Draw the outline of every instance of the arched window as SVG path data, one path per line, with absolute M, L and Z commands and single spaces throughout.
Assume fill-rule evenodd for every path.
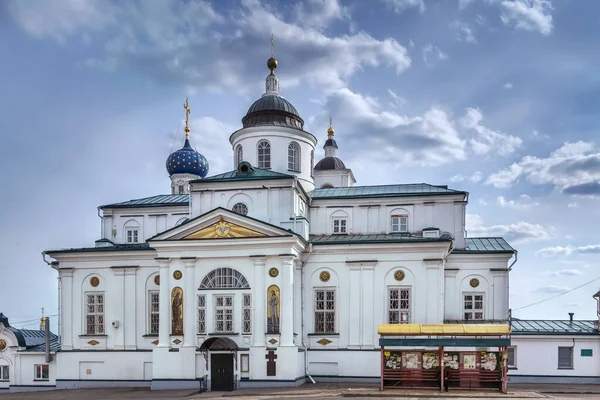
M 247 215 L 248 211 L 248 207 L 243 203 L 237 203 L 233 206 L 232 211 L 234 212 L 241 215 Z
M 267 169 L 271 168 L 271 162 L 270 143 L 266 140 L 261 140 L 258 144 L 258 167 Z
M 291 142 L 288 147 L 288 169 L 294 171 L 300 171 L 300 146 L 295 142 Z
M 231 268 L 224 267 L 222 268 L 218 268 L 208 273 L 203 279 L 200 285 L 199 289 L 249 289 L 250 287 L 245 277 L 241 273 L 236 270 Z
M 243 149 L 241 145 L 238 145 L 236 149 L 236 167 L 235 165 L 236 169 L 243 160 Z

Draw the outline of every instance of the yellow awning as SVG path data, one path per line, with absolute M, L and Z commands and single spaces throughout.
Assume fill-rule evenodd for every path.
M 381 324 L 377 326 L 379 335 L 503 335 L 510 334 L 510 328 L 508 324 Z

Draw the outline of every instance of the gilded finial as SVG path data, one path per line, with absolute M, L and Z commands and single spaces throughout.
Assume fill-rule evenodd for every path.
M 187 97 L 186 96 L 186 101 L 184 105 L 184 108 L 186 112 L 185 128 L 186 140 L 189 140 L 189 134 L 190 130 L 189 125 L 189 115 L 191 111 L 190 110 Z
M 330 114 L 330 124 L 329 128 L 327 132 L 329 133 L 327 134 L 333 136 L 334 134 L 334 129 L 332 125 L 332 117 Z
M 42 315 L 41 320 L 40 327 L 44 327 L 45 325 L 44 309 L 42 306 Z
M 271 36 L 271 58 L 267 61 L 267 65 L 270 70 L 271 70 L 271 74 L 274 74 L 274 70 L 276 69 L 278 65 L 278 61 L 275 59 L 274 55 L 274 51 L 275 43 L 273 33 Z

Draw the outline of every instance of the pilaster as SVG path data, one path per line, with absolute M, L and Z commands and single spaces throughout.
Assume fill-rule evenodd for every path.
M 124 277 L 125 281 L 125 304 L 123 326 L 125 333 L 125 338 L 124 342 L 125 346 L 125 350 L 137 350 L 137 344 L 136 346 L 137 338 L 136 332 L 137 322 L 137 306 L 136 301 L 137 297 L 136 288 L 136 279 L 138 266 L 125 269 Z
M 264 347 L 265 345 L 266 318 L 265 309 L 266 309 L 265 266 L 266 262 L 265 257 L 254 257 L 254 298 L 252 299 L 253 311 L 253 321 L 252 325 L 253 329 L 253 341 L 252 346 L 259 347 Z
M 73 268 L 62 268 L 58 270 L 61 282 L 61 317 L 61 348 L 64 350 L 73 350 L 73 291 Z
M 195 308 L 196 304 L 195 275 L 195 271 L 196 257 L 191 257 L 189 258 L 181 258 L 185 268 L 183 275 L 184 283 L 184 311 L 183 313 L 184 317 L 183 321 L 184 329 L 184 340 L 183 347 L 196 347 L 197 343 L 196 332 L 196 317 Z
M 294 291 L 294 262 L 295 256 L 291 254 L 289 255 L 281 255 L 282 267 L 281 307 L 280 317 L 281 335 L 280 346 L 285 347 L 294 346 L 293 334 L 294 322 L 293 297 Z
M 160 272 L 159 308 L 159 342 L 158 347 L 166 348 L 170 347 L 170 328 L 171 318 L 169 272 L 170 260 L 169 258 L 156 258 L 156 260 L 159 264 Z

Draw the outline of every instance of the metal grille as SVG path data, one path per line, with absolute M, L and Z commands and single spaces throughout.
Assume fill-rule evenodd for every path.
M 389 317 L 389 324 L 408 323 L 410 322 L 410 288 L 394 288 L 389 290 L 389 309 L 388 313 Z
M 335 291 L 331 290 L 317 290 L 315 293 L 315 333 L 335 333 Z
M 271 167 L 270 163 L 271 159 L 270 154 L 270 145 L 268 141 L 264 140 L 258 143 L 258 167 L 261 168 L 269 169 Z
M 296 171 L 300 171 L 300 148 L 299 146 L 296 142 L 292 142 L 288 147 L 288 169 L 291 170 Z
M 218 268 L 207 274 L 203 279 L 200 285 L 199 289 L 210 289 L 233 288 L 237 289 L 246 288 L 250 288 L 249 284 L 244 276 L 236 270 L 229 268 Z
M 464 320 L 484 320 L 483 299 L 483 294 L 469 294 L 464 296 Z
M 9 366 L 0 366 L 0 381 L 7 381 L 10 379 L 9 372 Z
M 248 211 L 248 207 L 243 203 L 237 203 L 233 206 L 232 211 L 234 212 L 241 215 L 247 215 Z
M 333 219 L 333 232 L 334 234 L 347 233 L 347 220 L 345 219 L 341 219 L 337 218 L 339 219 Z
M 87 294 L 86 324 L 86 334 L 104 334 L 104 297 L 103 293 L 95 293 L 93 294 Z
M 242 315 L 242 321 L 243 325 L 242 334 L 251 334 L 251 315 L 252 311 L 251 306 L 251 294 L 243 294 Z
M 573 348 L 571 347 L 559 347 L 558 350 L 558 368 L 561 369 L 569 369 L 573 368 Z
M 215 296 L 215 332 L 233 332 L 233 296 Z
M 150 310 L 150 314 L 149 318 L 150 322 L 150 334 L 158 334 L 159 330 L 159 291 L 150 291 L 149 294 Z
M 236 151 L 236 167 L 240 166 L 239 165 L 243 160 L 243 149 L 241 145 L 238 145 Z
M 408 230 L 408 217 L 406 216 L 392 216 L 391 221 L 391 231 L 394 232 L 407 232 Z
M 198 329 L 198 334 L 206 334 L 206 299 L 205 295 L 197 295 L 197 307 Z

